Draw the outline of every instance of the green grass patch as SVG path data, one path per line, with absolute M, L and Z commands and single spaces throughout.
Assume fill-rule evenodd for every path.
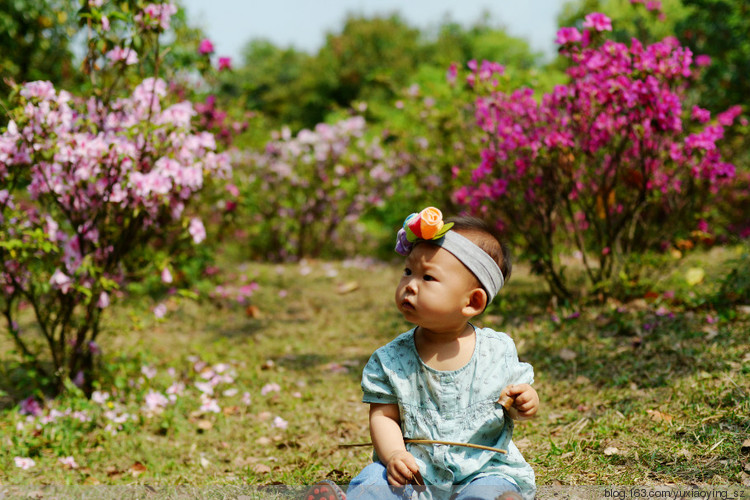
M 153 315 L 156 300 L 147 296 L 125 299 L 112 310 L 101 338 L 100 376 L 97 401 L 87 399 L 74 390 L 52 401 L 30 391 L 34 384 L 5 338 L 0 340 L 0 352 L 5 352 L 0 385 L 0 484 L 89 485 L 93 484 L 236 485 L 307 484 L 328 477 L 344 484 L 370 461 L 371 448 L 345 448 L 340 445 L 369 441 L 367 406 L 360 402 L 359 374 L 372 351 L 409 328 L 392 305 L 393 290 L 401 270 L 399 265 L 360 260 L 279 265 L 253 263 L 224 265 L 212 279 L 224 293 L 202 290 L 197 301 L 174 295 L 163 300 L 168 312 L 161 320 Z M 744 275 L 731 272 L 742 252 L 729 248 L 694 254 L 673 263 L 660 279 L 657 267 L 643 270 L 642 275 L 656 277 L 645 296 L 597 305 L 556 304 L 546 299 L 543 282 L 518 266 L 500 300 L 476 323 L 509 333 L 516 340 L 521 358 L 534 365 L 542 407 L 537 419 L 516 425 L 515 441 L 536 471 L 538 485 L 675 484 L 721 485 L 746 483 L 749 455 L 741 447 L 750 432 L 750 311 L 741 294 L 728 301 L 725 276 L 743 284 Z M 21 415 L 19 400 L 33 395 L 43 403 L 40 416 Z M 237 302 L 235 291 L 254 281 L 260 285 L 246 303 Z M 684 275 L 695 267 L 706 273 L 701 282 L 689 284 Z M 33 459 L 35 465 L 26 469 L 16 466 L 16 457 Z M 23 320 L 24 335 L 35 335 L 30 317 Z M 76 467 L 63 463 L 68 456 L 73 457 Z

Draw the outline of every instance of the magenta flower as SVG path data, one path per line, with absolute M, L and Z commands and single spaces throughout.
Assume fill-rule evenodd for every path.
M 227 70 L 231 70 L 232 68 L 231 63 L 231 59 L 232 58 L 224 56 L 226 57 L 219 57 L 218 62 L 218 70 L 220 71 Z
M 560 45 L 565 45 L 565 44 L 578 42 L 582 40 L 582 36 L 580 32 L 577 28 L 573 27 L 563 27 L 558 30 L 557 35 L 555 42 Z
M 214 46 L 212 42 L 208 39 L 203 39 L 200 43 L 198 49 L 198 50 L 200 54 L 205 55 L 212 54 L 214 51 Z
M 43 411 L 41 406 L 32 395 L 26 399 L 22 401 L 20 405 L 20 409 L 19 413 L 23 415 L 31 415 L 36 417 L 42 415 Z
M 692 118 L 700 123 L 706 123 L 711 120 L 711 115 L 709 110 L 704 109 L 697 106 L 693 106 L 691 116 Z
M 711 63 L 711 57 L 707 55 L 703 54 L 700 54 L 695 57 L 695 64 L 700 67 L 705 67 L 710 65 Z
M 604 31 L 612 31 L 611 19 L 605 15 L 601 13 L 591 13 L 586 16 L 584 21 L 583 26 L 587 28 L 593 28 L 594 30 L 599 32 Z

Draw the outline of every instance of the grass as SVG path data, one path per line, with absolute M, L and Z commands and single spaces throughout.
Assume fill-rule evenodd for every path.
M 228 264 L 214 280 L 231 290 L 255 280 L 260 286 L 252 297 L 252 309 L 229 299 L 188 300 L 175 295 L 165 301 L 169 311 L 163 320 L 154 317 L 151 298 L 130 299 L 113 309 L 102 338 L 101 389 L 111 395 L 105 404 L 94 403 L 75 393 L 45 403 L 44 413 L 71 411 L 50 424 L 18 414 L 25 372 L 17 368 L 7 339 L 0 339 L 0 352 L 6 352 L 0 415 L 0 484 L 103 485 L 147 484 L 196 486 L 218 484 L 245 485 L 308 484 L 326 477 L 345 483 L 370 461 L 371 448 L 345 448 L 340 445 L 369 441 L 366 405 L 360 403 L 359 376 L 372 351 L 409 328 L 392 305 L 392 293 L 400 271 L 399 265 L 356 261 L 343 263 L 311 262 L 300 265 Z M 737 250 L 728 248 L 693 253 L 666 268 L 652 269 L 653 290 L 647 297 L 578 309 L 574 303 L 556 307 L 540 293 L 544 285 L 519 266 L 497 303 L 476 323 L 508 332 L 516 341 L 521 358 L 533 364 L 542 405 L 537 419 L 517 425 L 514 439 L 536 471 L 538 485 L 661 485 L 747 485 L 749 454 L 742 444 L 750 432 L 750 311 L 743 305 L 716 308 L 701 298 L 713 295 Z M 219 413 L 203 410 L 196 382 L 204 382 L 209 368 L 231 376 L 214 388 Z M 148 391 L 164 393 L 175 380 L 184 382 L 186 390 L 158 412 L 143 410 Z M 705 268 L 705 281 L 690 287 L 683 278 L 687 268 Z M 25 471 L 13 464 L 16 456 L 32 458 L 37 464 Z M 131 415 L 125 422 L 111 423 L 107 410 Z M 65 468 L 58 459 L 72 455 L 79 467 Z M 76 410 L 87 416 L 81 421 L 71 417 Z M 28 318 L 21 328 L 33 332 Z

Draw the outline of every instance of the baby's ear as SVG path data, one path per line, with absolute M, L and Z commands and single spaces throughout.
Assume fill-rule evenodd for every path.
M 487 293 L 480 287 L 470 290 L 469 301 L 462 311 L 463 314 L 468 317 L 473 317 L 482 313 L 487 305 Z

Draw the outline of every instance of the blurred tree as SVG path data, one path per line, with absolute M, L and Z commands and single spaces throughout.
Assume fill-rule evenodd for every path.
M 683 0 L 684 4 L 690 9 L 688 14 L 676 24 L 676 32 L 681 41 L 688 46 L 697 54 L 704 54 L 711 57 L 711 64 L 705 70 L 701 77 L 706 90 L 701 97 L 701 103 L 713 111 L 722 111 L 735 104 L 743 104 L 748 105 L 750 92 L 750 37 L 750 3 L 746 0 Z
M 420 42 L 420 31 L 406 24 L 396 13 L 388 17 L 377 17 L 368 18 L 353 16 L 348 17 L 340 34 L 328 34 L 325 45 L 318 54 L 317 61 L 326 72 L 321 89 L 336 106 L 347 107 L 355 100 L 389 99 L 394 97 L 398 89 L 407 83 L 414 70 L 424 60 L 424 50 Z
M 36 80 L 48 80 L 56 85 L 65 84 L 76 77 L 77 70 L 73 61 L 74 57 L 71 47 L 71 39 L 76 32 L 76 3 L 68 0 L 5 0 L 0 3 L 0 89 L 0 100 L 4 100 L 10 89 L 5 82 L 7 78 L 19 83 Z
M 326 107 L 317 96 L 318 78 L 313 56 L 292 48 L 281 48 L 264 39 L 253 39 L 246 44 L 243 51 L 241 65 L 233 71 L 222 75 L 220 91 L 224 99 L 234 100 L 236 106 L 240 106 L 247 110 L 260 111 L 272 122 L 289 124 L 294 129 L 312 126 L 322 120 L 326 112 Z

